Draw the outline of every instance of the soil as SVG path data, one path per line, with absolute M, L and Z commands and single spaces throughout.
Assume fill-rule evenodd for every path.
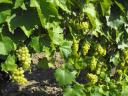
M 55 69 L 60 67 L 62 64 L 62 60 L 60 55 L 57 51 L 54 56 L 55 63 L 54 66 L 55 66 L 54 69 L 39 69 L 37 66 L 37 65 L 39 61 L 39 59 L 45 58 L 44 57 L 43 53 L 38 53 L 32 54 L 32 65 L 33 65 L 31 70 L 31 74 L 30 72 L 26 72 L 25 75 L 28 80 L 28 83 L 27 84 L 23 86 L 19 86 L 13 82 L 12 83 L 10 79 L 9 81 L 9 77 L 8 73 L 7 75 L 2 73 L 2 77 L 0 74 L 0 96 L 63 96 L 62 93 L 63 93 L 61 87 L 59 87 L 55 79 L 54 74 Z M 1 80 L 2 79 L 4 80 Z
M 33 68 L 32 73 L 27 72 L 26 75 L 27 79 L 28 77 L 28 82 L 27 84 L 23 86 L 19 86 L 16 84 L 12 82 L 8 82 L 1 84 L 0 85 L 1 89 L 0 90 L 0 96 L 63 96 L 62 93 L 62 89 L 58 86 L 56 81 L 54 77 L 54 69 L 50 69 L 44 70 Z

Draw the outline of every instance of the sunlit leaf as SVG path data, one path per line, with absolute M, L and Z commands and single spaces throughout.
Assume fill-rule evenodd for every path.
M 4 64 L 3 62 L 1 66 L 3 71 L 7 72 L 8 71 L 12 71 L 17 68 L 17 66 L 15 62 L 15 56 L 13 56 L 9 55 L 6 60 Z
M 66 69 L 57 69 L 55 73 L 55 76 L 57 81 L 60 85 L 64 85 L 71 84 L 75 79 L 75 75 L 71 72 Z

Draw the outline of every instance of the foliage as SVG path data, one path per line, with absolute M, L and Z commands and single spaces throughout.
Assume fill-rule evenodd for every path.
M 35 53 L 39 53 L 43 52 L 44 58 L 39 61 L 39 66 L 47 68 L 56 68 L 55 75 L 56 80 L 61 87 L 63 88 L 64 92 L 64 96 L 127 96 L 128 94 L 127 90 L 128 86 L 128 38 L 128 0 L 1 0 L 0 3 L 0 60 L 1 58 L 0 70 L 5 72 L 10 75 L 11 79 L 16 82 L 20 84 L 24 83 L 27 81 L 24 76 L 24 72 L 15 76 L 15 70 L 17 71 L 21 69 L 24 71 L 30 69 L 31 58 L 30 54 Z M 63 61 L 59 68 L 54 67 L 56 62 L 54 56 L 56 53 L 60 53 L 61 57 Z M 27 68 L 22 67 L 26 61 L 28 65 Z M 26 51 L 19 49 L 25 45 Z M 21 82 L 19 78 L 23 79 L 22 83 Z M 82 82 L 78 79 L 82 78 Z M 82 73 L 82 77 L 80 77 Z

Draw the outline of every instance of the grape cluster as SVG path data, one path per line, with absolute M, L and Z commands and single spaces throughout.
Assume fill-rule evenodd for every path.
M 12 73 L 12 80 L 16 82 L 21 85 L 23 85 L 27 83 L 27 80 L 24 76 L 24 71 L 22 67 L 21 67 L 17 69 L 15 69 Z
M 86 22 L 82 22 L 79 24 L 79 28 L 85 30 L 89 29 L 89 23 L 85 21 Z
M 128 49 L 124 49 L 123 52 L 125 62 L 128 64 Z
M 97 60 L 93 55 L 90 60 L 90 67 L 92 71 L 96 69 L 97 64 Z
M 102 44 L 97 44 L 95 48 L 96 52 L 102 56 L 105 56 L 106 54 L 106 49 L 105 49 L 100 45 Z
M 22 47 L 20 47 L 16 52 L 18 58 L 21 63 L 23 68 L 26 69 L 30 68 L 31 60 L 31 59 L 28 48 L 24 46 Z
M 84 56 L 87 54 L 90 48 L 90 43 L 88 42 L 84 42 L 83 46 L 82 47 L 82 51 L 84 52 L 82 52 Z
M 93 73 L 88 73 L 87 76 L 88 79 L 90 80 L 91 84 L 95 84 L 98 80 L 98 79 L 97 75 L 91 74 Z
M 99 63 L 98 62 L 97 67 L 96 73 L 98 76 L 101 72 L 102 65 Z
M 72 52 L 75 57 L 78 57 L 78 52 L 77 54 L 79 47 L 78 41 L 74 39 L 73 42 L 72 48 Z

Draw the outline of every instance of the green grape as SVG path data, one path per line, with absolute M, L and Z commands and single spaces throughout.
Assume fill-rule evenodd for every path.
M 98 76 L 91 73 L 88 73 L 87 76 L 90 81 L 91 84 L 95 84 L 98 80 Z
M 90 67 L 92 71 L 96 69 L 97 63 L 97 59 L 93 56 L 90 61 Z
M 84 56 L 87 54 L 90 48 L 90 43 L 88 42 L 84 42 L 83 46 L 82 47 L 82 52 Z
M 24 46 L 22 47 L 21 47 L 17 50 L 16 51 L 17 56 L 22 65 L 23 68 L 26 69 L 30 68 L 31 60 L 31 59 L 28 48 Z
M 101 56 L 105 56 L 106 54 L 106 49 L 105 49 L 99 44 L 97 44 L 95 49 L 97 53 L 101 55 Z
M 86 22 L 82 22 L 79 24 L 79 28 L 85 30 L 89 29 L 89 23 L 85 21 Z
M 13 81 L 18 83 L 19 85 L 23 85 L 27 83 L 27 80 L 24 76 L 24 71 L 22 67 L 17 69 L 16 69 L 13 71 L 11 76 Z
M 77 54 L 79 47 L 78 40 L 77 42 L 74 38 L 72 48 L 72 52 L 75 57 L 78 57 L 78 52 Z

